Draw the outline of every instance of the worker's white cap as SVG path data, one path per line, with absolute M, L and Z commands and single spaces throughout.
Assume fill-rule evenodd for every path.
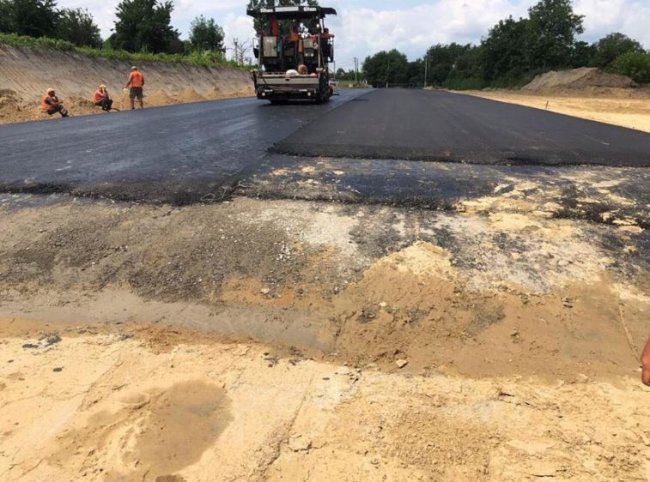
M 48 88 L 46 91 L 46 93 L 49 93 L 54 92 L 56 91 L 52 88 Z
M 132 66 L 131 69 L 132 70 L 137 70 L 137 67 L 136 66 Z

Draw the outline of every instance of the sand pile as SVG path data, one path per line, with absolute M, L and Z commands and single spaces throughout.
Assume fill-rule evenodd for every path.
M 606 73 L 596 68 L 589 68 L 588 67 L 562 71 L 553 71 L 539 75 L 531 82 L 522 88 L 522 90 L 533 91 L 538 91 L 560 89 L 610 88 L 630 88 L 638 86 L 633 80 L 628 77 L 620 75 Z

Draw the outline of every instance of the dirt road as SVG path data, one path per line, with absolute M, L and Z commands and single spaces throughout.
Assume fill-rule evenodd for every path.
M 396 480 L 523 480 L 544 477 L 578 480 L 644 480 L 648 475 L 650 412 L 645 408 L 648 391 L 640 386 L 637 353 L 646 335 L 650 298 L 647 232 L 637 226 L 597 224 L 588 221 L 553 219 L 541 204 L 522 212 L 509 192 L 468 202 L 456 213 L 384 207 L 241 199 L 217 205 L 169 207 L 13 195 L 3 198 L 0 231 L 2 287 L 1 410 L 0 474 L 4 480 L 78 479 L 99 480 L 365 480 L 381 478 Z

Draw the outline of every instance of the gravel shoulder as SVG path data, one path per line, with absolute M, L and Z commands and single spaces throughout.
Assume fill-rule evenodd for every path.
M 586 88 L 584 89 L 556 89 L 545 91 L 468 91 L 462 93 L 493 100 L 535 108 L 624 127 L 650 133 L 650 88 L 628 89 L 602 88 Z
M 542 477 L 578 480 L 644 480 L 650 471 L 647 392 L 629 377 L 609 381 L 593 380 L 583 375 L 551 381 L 513 375 L 478 380 L 439 372 L 425 376 L 386 372 L 371 365 L 359 367 L 315 361 L 297 351 L 285 354 L 256 344 L 227 344 L 175 330 L 126 326 L 98 330 L 77 328 L 74 332 L 61 331 L 61 340 L 48 348 L 23 349 L 26 342 L 39 340 L 27 322 L 2 323 L 1 410 L 0 470 L 3 480 L 153 480 L 190 481 L 229 480 L 441 480 L 535 480 Z

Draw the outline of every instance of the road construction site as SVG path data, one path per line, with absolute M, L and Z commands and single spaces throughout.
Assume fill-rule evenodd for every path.
M 647 390 L 639 383 L 638 354 L 647 337 L 650 303 L 649 134 L 454 93 L 398 90 L 364 91 L 342 91 L 327 105 L 270 106 L 249 98 L 1 127 L 3 169 L 0 180 L 0 477 L 4 480 L 143 480 L 160 481 L 261 480 L 647 480 L 650 475 L 650 413 Z M 28 142 L 37 130 L 58 143 L 48 154 Z M 325 153 L 315 138 L 328 139 Z

